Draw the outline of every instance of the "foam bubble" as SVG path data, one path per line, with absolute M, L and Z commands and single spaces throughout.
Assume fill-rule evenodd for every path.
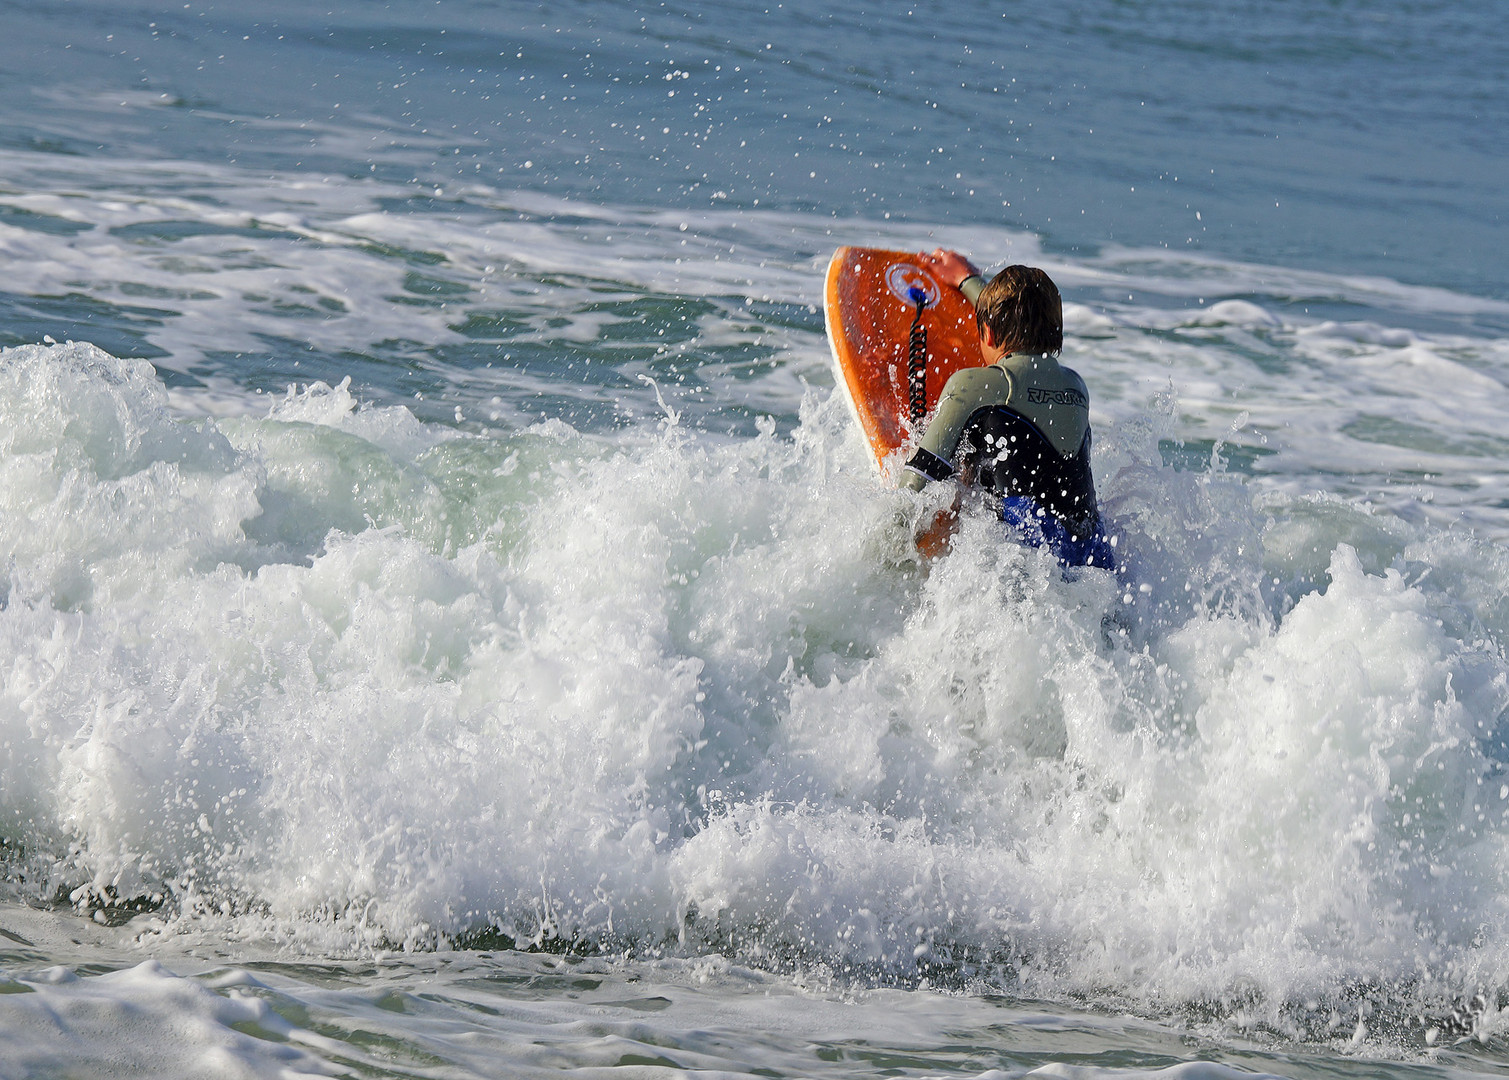
M 1189 320 L 1188 325 L 1205 326 L 1223 326 L 1230 325 L 1273 328 L 1281 325 L 1281 321 L 1269 311 L 1256 304 L 1241 300 L 1223 300 L 1202 309 Z
M 60 1050 L 66 1049 L 70 1069 L 105 1074 L 174 1077 L 235 1076 L 241 1077 L 334 1076 L 344 1072 L 321 1055 L 287 1041 L 290 1032 L 329 1051 L 333 1042 L 295 1029 L 258 996 L 233 990 L 223 996 L 197 982 L 177 976 L 152 959 L 135 967 L 82 979 L 63 969 L 68 978 L 49 978 L 45 972 L 14 984 L 3 1009 L 7 1071 L 14 1076 L 43 1075 L 56 1067 Z

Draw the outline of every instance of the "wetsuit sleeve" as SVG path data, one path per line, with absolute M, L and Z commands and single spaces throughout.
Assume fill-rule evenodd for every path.
M 959 283 L 958 287 L 972 306 L 977 306 L 978 300 L 986 285 L 985 279 L 979 275 L 971 275 Z
M 1011 395 L 1012 385 L 1010 377 L 998 366 L 963 369 L 957 372 L 946 383 L 935 414 L 902 475 L 901 484 L 913 490 L 921 490 L 929 480 L 945 480 L 953 474 L 958 443 L 968 420 L 979 408 L 1007 403 Z

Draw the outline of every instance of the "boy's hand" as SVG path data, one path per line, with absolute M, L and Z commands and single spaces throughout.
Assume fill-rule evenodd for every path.
M 931 271 L 945 283 L 956 288 L 968 277 L 981 274 L 979 269 L 966 258 L 955 251 L 940 248 L 930 253 L 921 254 L 921 260 Z

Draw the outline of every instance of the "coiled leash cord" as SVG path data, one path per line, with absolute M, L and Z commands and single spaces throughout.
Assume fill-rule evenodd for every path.
M 926 413 L 926 386 L 927 332 L 922 323 L 922 314 L 928 302 L 926 289 L 914 285 L 909 288 L 909 295 L 916 306 L 914 318 L 909 332 L 908 353 L 908 378 L 910 419 L 914 426 L 920 424 Z

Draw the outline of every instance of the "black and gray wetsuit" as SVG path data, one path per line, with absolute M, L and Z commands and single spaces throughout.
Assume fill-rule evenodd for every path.
M 1027 507 L 1035 518 L 1053 517 L 1041 533 L 1062 533 L 1062 544 L 1049 534 L 1045 541 L 1066 563 L 1110 566 L 1110 550 L 1100 532 L 1100 521 L 1090 462 L 1091 439 L 1086 386 L 1078 374 L 1049 354 L 1017 354 L 1006 356 L 993 365 L 959 370 L 945 384 L 937 409 L 903 475 L 902 484 L 919 491 L 928 481 L 957 477 L 995 494 L 1006 504 L 1007 518 Z M 1080 550 L 1086 543 L 1096 550 Z

